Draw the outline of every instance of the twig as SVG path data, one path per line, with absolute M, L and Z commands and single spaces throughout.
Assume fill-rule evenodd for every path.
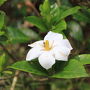
M 26 0 L 25 3 L 26 5 L 33 9 L 33 10 L 36 14 L 37 16 L 41 16 L 40 15 L 38 11 L 30 0 Z
M 15 88 L 16 83 L 18 79 L 18 74 L 19 76 L 20 71 L 17 70 L 15 73 L 15 78 L 14 76 L 13 80 L 10 90 L 14 90 Z
M 57 0 L 57 3 L 59 7 L 61 5 L 60 0 Z

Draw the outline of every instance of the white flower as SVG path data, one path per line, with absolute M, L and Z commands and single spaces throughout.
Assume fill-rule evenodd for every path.
M 30 50 L 27 55 L 26 58 L 27 61 L 32 61 L 30 60 L 34 59 L 38 57 L 40 65 L 44 68 L 47 69 L 51 68 L 54 63 L 55 65 L 55 60 L 63 61 L 67 61 L 68 59 L 68 55 L 69 57 L 70 52 L 72 49 L 72 48 L 68 40 L 67 39 L 63 39 L 63 35 L 58 33 L 56 33 L 49 31 L 45 37 L 44 36 L 44 40 L 37 41 L 34 43 L 27 46 L 29 46 L 33 48 L 31 49 Z

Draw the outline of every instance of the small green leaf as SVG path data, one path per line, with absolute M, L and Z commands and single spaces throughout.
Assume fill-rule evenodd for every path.
M 40 7 L 41 15 L 44 16 L 48 14 L 50 14 L 50 9 L 51 11 L 50 4 L 49 0 L 45 0 L 44 2 Z
M 28 36 L 26 36 L 23 32 L 16 28 L 10 27 L 7 28 L 8 36 L 8 40 L 9 38 L 8 42 L 13 44 L 16 43 L 22 43 L 26 42 L 30 40 Z
M 4 24 L 4 21 L 5 13 L 1 11 L 0 12 L 0 28 L 1 30 Z
M 90 64 L 90 54 L 82 54 L 76 57 L 79 59 L 80 63 L 85 64 L 83 65 L 88 64 Z
M 53 32 L 57 32 L 57 33 L 61 32 L 61 31 L 66 29 L 67 28 L 67 24 L 66 24 L 65 20 L 61 20 L 54 28 Z
M 25 19 L 34 25 L 38 28 L 43 32 L 46 32 L 47 31 L 47 27 L 46 27 L 44 22 L 43 22 L 42 18 L 41 18 L 34 16 L 29 16 L 25 18 Z
M 4 71 L 3 70 L 6 66 L 7 61 L 7 57 L 6 54 L 2 54 L 0 57 L 0 72 Z
M 38 75 L 46 76 L 47 75 L 46 70 L 45 70 L 40 66 L 38 62 L 34 61 L 36 62 L 30 62 L 30 63 L 26 61 L 21 61 L 17 62 L 10 67 L 11 68 L 23 71 L 32 73 Z
M 59 67 L 58 66 L 58 71 L 60 69 L 60 71 L 53 75 L 52 77 L 57 78 L 76 78 L 83 77 L 87 77 L 88 75 L 85 70 L 84 66 L 78 61 L 74 59 L 71 59 L 65 67 L 61 68 L 63 67 Z M 61 69 L 62 68 L 62 71 Z
M 63 19 L 70 15 L 75 14 L 73 13 L 79 12 L 77 11 L 81 8 L 78 6 L 71 8 L 64 11 L 62 13 L 60 17 L 60 19 Z
M 0 0 L 0 5 L 1 5 L 6 1 L 8 0 Z

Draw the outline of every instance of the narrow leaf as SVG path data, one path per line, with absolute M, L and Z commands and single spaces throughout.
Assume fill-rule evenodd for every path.
M 71 8 L 62 12 L 60 19 L 63 19 L 70 15 L 71 15 L 77 12 L 80 8 L 81 7 L 78 6 Z

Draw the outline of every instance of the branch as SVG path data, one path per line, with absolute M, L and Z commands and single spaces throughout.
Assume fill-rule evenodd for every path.
M 25 2 L 26 6 L 28 6 L 33 9 L 33 10 L 36 14 L 37 16 L 41 16 L 40 15 L 38 11 L 31 1 L 30 0 L 26 0 Z
M 10 90 L 14 90 L 15 88 L 15 86 L 17 82 L 20 71 L 17 70 L 15 73 L 15 77 L 13 79 L 12 84 Z

